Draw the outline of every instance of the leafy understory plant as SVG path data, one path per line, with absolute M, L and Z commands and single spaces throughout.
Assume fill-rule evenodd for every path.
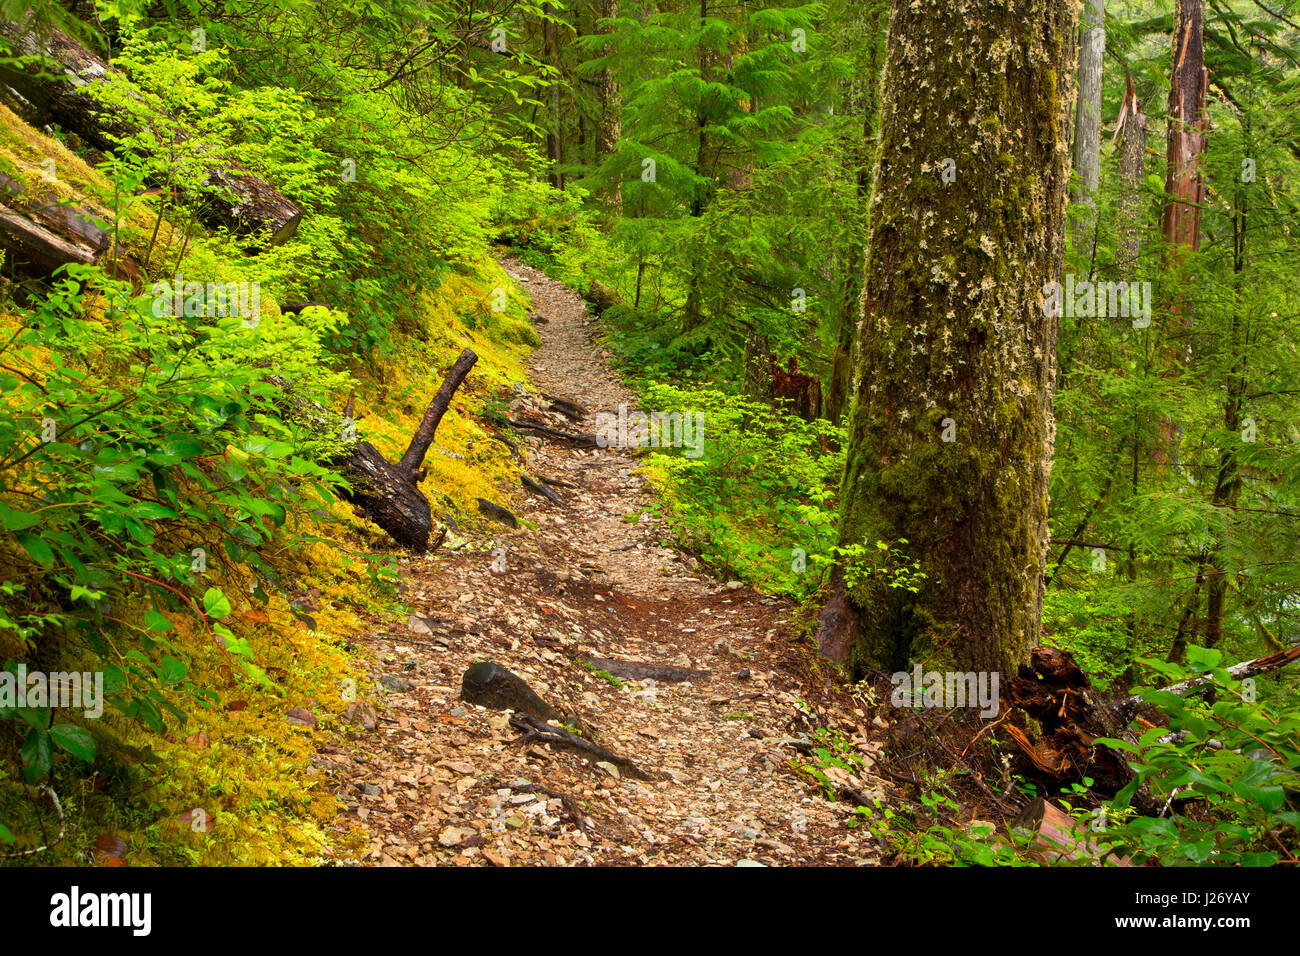
M 1142 662 L 1170 684 L 1194 678 L 1208 678 L 1210 697 L 1143 688 L 1143 698 L 1166 714 L 1169 726 L 1146 729 L 1135 744 L 1105 737 L 1097 742 L 1127 753 L 1136 777 L 1112 802 L 1113 812 L 1124 812 L 1143 782 L 1165 806 L 1160 816 L 1133 816 L 1108 833 L 1129 847 L 1136 861 L 1156 860 L 1165 865 L 1271 866 L 1280 862 L 1295 864 L 1300 843 L 1300 714 L 1278 712 L 1257 697 L 1253 680 L 1233 680 L 1225 668 L 1221 650 L 1190 646 L 1185 666 L 1151 658 Z

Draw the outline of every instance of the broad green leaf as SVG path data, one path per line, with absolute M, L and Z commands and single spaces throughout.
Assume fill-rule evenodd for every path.
M 50 731 L 50 736 L 55 744 L 68 753 L 81 760 L 89 762 L 94 760 L 96 752 L 95 742 L 92 736 L 84 729 L 76 725 L 65 723 L 54 724 Z
M 53 567 L 55 563 L 54 553 L 49 544 L 38 535 L 30 532 L 21 532 L 16 537 L 20 544 L 39 565 L 47 570 Z
M 23 767 L 23 774 L 28 783 L 35 784 L 45 779 L 52 767 L 53 751 L 49 732 L 42 729 L 33 728 L 29 732 L 20 751 L 20 757 Z
M 160 682 L 164 685 L 172 685 L 184 680 L 188 670 L 184 663 L 169 656 L 164 656 L 159 664 L 158 671 Z
M 212 587 L 207 590 L 203 597 L 204 611 L 208 616 L 219 620 L 229 615 L 233 609 L 230 602 L 219 588 Z

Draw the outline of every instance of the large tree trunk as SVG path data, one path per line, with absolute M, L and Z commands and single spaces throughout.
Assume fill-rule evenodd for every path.
M 1085 213 L 1075 215 L 1071 220 L 1071 240 L 1076 251 L 1091 242 L 1094 234 L 1096 201 L 1095 196 L 1099 183 L 1100 161 L 1101 96 L 1105 42 L 1105 0 L 1086 0 L 1080 41 L 1078 67 L 1078 98 L 1076 103 L 1073 158 L 1079 182 L 1070 200 L 1087 208 Z
M 1206 145 L 1206 99 L 1208 87 L 1208 71 L 1204 64 L 1203 34 L 1204 0 L 1178 0 L 1178 7 L 1171 82 L 1167 142 L 1166 192 L 1174 198 L 1163 210 L 1162 229 L 1172 257 L 1176 258 L 1180 248 L 1200 249 L 1200 207 L 1204 194 L 1202 163 Z
M 0 20 L 0 34 L 22 55 L 45 57 L 50 62 L 45 69 L 60 78 L 51 80 L 36 68 L 0 67 L 0 81 L 14 93 L 21 117 L 36 126 L 55 123 L 97 148 L 108 152 L 119 148 L 114 139 L 133 135 L 139 129 L 100 103 L 89 90 L 96 84 L 105 82 L 115 70 L 111 65 L 72 38 L 56 30 L 43 30 L 41 36 L 25 25 Z M 295 234 L 302 217 L 301 209 L 264 180 L 233 163 L 221 162 L 212 170 L 199 213 L 206 225 L 225 228 L 240 235 L 269 232 L 273 243 L 281 243 Z
M 1035 644 L 1041 614 L 1053 424 L 1056 324 L 1043 303 L 1046 282 L 1059 281 L 1065 234 L 1070 83 L 1075 13 L 1069 0 L 959 0 L 938 5 L 893 0 L 881 111 L 881 143 L 873 184 L 869 243 L 842 501 L 841 547 L 887 541 L 919 561 L 927 577 L 917 592 L 884 586 L 888 575 L 871 575 L 849 591 L 840 567 L 818 638 L 824 654 L 854 664 L 900 667 L 923 640 L 971 669 L 1014 671 Z M 956 163 L 956 181 L 944 183 L 945 158 Z

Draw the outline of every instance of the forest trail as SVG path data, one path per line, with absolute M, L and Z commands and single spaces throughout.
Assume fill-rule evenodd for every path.
M 852 807 L 825 801 L 788 764 L 801 757 L 791 738 L 817 729 L 799 703 L 805 655 L 784 623 L 794 605 L 702 574 L 690 557 L 659 543 L 668 537 L 650 511 L 656 498 L 637 474 L 639 460 L 624 448 L 586 448 L 535 438 L 521 444 L 531 475 L 560 480 L 563 505 L 509 489 L 515 503 L 502 502 L 538 529 L 500 527 L 493 551 L 444 550 L 402 562 L 402 600 L 414 612 L 406 623 L 369 637 L 385 699 L 377 720 L 361 715 L 374 729 L 322 754 L 322 768 L 334 778 L 350 819 L 361 820 L 375 836 L 361 862 L 376 864 L 602 865 L 871 864 L 877 855 L 869 833 L 844 826 Z M 532 389 L 578 402 L 593 413 L 635 403 L 592 338 L 597 326 L 576 293 L 523 264 L 506 259 L 506 269 L 531 296 L 543 344 L 529 360 Z M 505 714 L 458 700 L 466 668 L 486 658 L 523 677 L 546 701 L 595 731 L 601 745 L 660 779 L 640 781 L 567 748 L 520 743 Z M 614 682 L 577 663 L 590 656 L 706 670 L 708 679 L 679 683 Z M 534 394 L 513 402 L 512 417 L 535 415 L 548 402 Z M 595 429 L 591 416 L 578 424 L 552 414 L 552 427 L 591 434 Z

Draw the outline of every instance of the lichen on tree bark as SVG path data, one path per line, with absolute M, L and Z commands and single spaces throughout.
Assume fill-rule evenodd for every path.
M 903 550 L 920 561 L 927 578 L 918 593 L 864 583 L 847 592 L 838 569 L 818 639 L 824 654 L 860 667 L 901 667 L 921 646 L 942 647 L 953 661 L 974 670 L 1014 669 L 1037 640 L 1041 610 L 1053 425 L 1056 323 L 1042 308 L 1043 284 L 1059 279 L 1064 243 L 1076 10 L 1064 0 L 965 1 L 920 5 L 894 0 L 881 103 L 880 138 L 869 217 L 870 232 L 855 356 L 848 456 L 842 491 L 841 546 L 907 539 Z

